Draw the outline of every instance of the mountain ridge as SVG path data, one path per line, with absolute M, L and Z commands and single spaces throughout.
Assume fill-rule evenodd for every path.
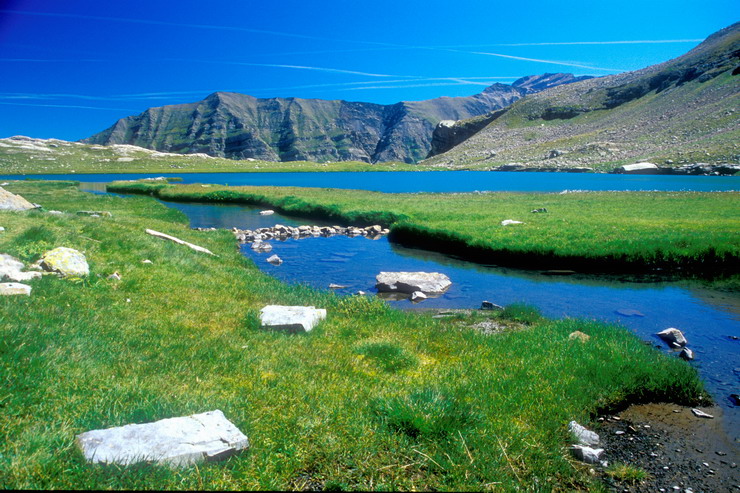
M 432 133 L 437 123 L 444 120 L 459 120 L 487 113 L 507 106 L 527 95 L 555 85 L 584 80 L 587 76 L 576 77 L 571 74 L 545 74 L 537 76 L 527 76 L 510 85 L 495 83 L 476 95 L 465 97 L 443 97 L 421 101 L 404 101 L 388 105 L 350 101 L 295 98 L 260 98 L 232 92 L 216 92 L 197 102 L 149 108 L 140 114 L 120 119 L 111 127 L 79 142 L 94 144 L 130 144 L 163 152 L 190 153 L 205 153 L 212 156 L 239 159 L 251 158 L 275 161 L 311 160 L 321 162 L 339 160 L 374 162 L 397 161 L 413 163 L 425 158 L 431 148 Z
M 645 160 L 668 165 L 702 162 L 740 162 L 740 123 L 736 113 L 740 100 L 740 23 L 736 23 L 713 34 L 687 53 L 671 60 L 639 70 L 558 86 L 527 96 L 502 111 L 457 122 L 453 125 L 438 125 L 433 136 L 433 148 L 424 164 L 458 166 L 518 165 L 522 167 L 593 166 L 605 167 Z

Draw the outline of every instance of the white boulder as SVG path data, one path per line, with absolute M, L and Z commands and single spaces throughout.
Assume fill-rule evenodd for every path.
M 326 309 L 318 309 L 312 306 L 294 306 L 268 305 L 261 309 L 260 314 L 261 328 L 273 330 L 283 330 L 291 333 L 306 332 L 310 331 L 322 320 L 326 318 Z
M 45 270 L 58 273 L 65 277 L 83 277 L 89 275 L 89 267 L 84 254 L 74 249 L 63 247 L 59 247 L 45 253 L 40 260 L 41 267 Z
M 282 260 L 278 255 L 274 254 L 273 255 L 267 258 L 266 261 L 274 265 L 278 265 L 282 264 Z
M 379 292 L 397 292 L 409 294 L 419 291 L 426 295 L 444 293 L 452 284 L 448 276 L 440 273 L 414 272 L 381 272 L 376 277 L 376 287 Z
M 11 283 L 0 283 L 0 296 L 26 295 L 30 297 L 32 287 L 21 283 L 9 282 Z
M 642 162 L 638 163 L 619 166 L 615 171 L 616 173 L 631 174 L 655 174 L 659 173 L 658 166 L 652 163 L 646 162 Z
M 569 431 L 573 434 L 578 441 L 578 444 L 583 446 L 594 447 L 599 445 L 600 438 L 598 434 L 590 430 L 579 424 L 574 420 L 569 423 L 568 427 Z
M 128 465 L 146 461 L 173 466 L 185 466 L 208 460 L 220 460 L 249 447 L 248 438 L 218 410 L 188 416 L 165 419 L 151 423 L 141 424 L 133 424 L 101 430 L 95 430 L 77 435 L 76 441 L 88 462 Z
M 272 210 L 264 210 L 259 212 L 260 215 L 270 215 L 274 214 L 274 211 Z
M 593 464 L 599 464 L 604 453 L 604 449 L 595 449 L 587 446 L 579 445 L 575 445 L 570 448 L 571 452 L 576 459 L 582 462 Z
M 658 336 L 671 346 L 675 348 L 683 347 L 687 344 L 687 340 L 684 335 L 681 331 L 675 328 L 669 328 L 657 333 Z
M 501 223 L 502 226 L 514 225 L 519 224 L 524 224 L 523 222 L 509 219 L 505 220 L 504 219 Z
M 22 262 L 7 254 L 0 254 L 0 281 L 5 280 L 20 282 L 42 277 L 40 272 L 22 272 L 24 265 Z
M 0 187 L 0 210 L 17 211 L 30 210 L 38 207 L 31 203 L 21 196 L 11 193 Z

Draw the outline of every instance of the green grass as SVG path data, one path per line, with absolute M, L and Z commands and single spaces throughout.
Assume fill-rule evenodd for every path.
M 664 355 L 622 328 L 578 320 L 540 320 L 518 330 L 487 337 L 454 321 L 392 310 L 381 300 L 359 296 L 344 297 L 298 285 L 285 285 L 261 272 L 240 254 L 230 231 L 190 231 L 183 215 L 147 197 L 121 198 L 80 193 L 69 183 L 14 182 L 6 188 L 63 215 L 36 210 L 22 213 L 0 212 L 0 252 L 32 258 L 39 254 L 26 245 L 47 242 L 85 251 L 92 274 L 79 282 L 47 276 L 32 282 L 32 297 L 0 297 L 0 484 L 9 489 L 166 489 L 265 490 L 314 488 L 380 490 L 514 490 L 518 488 L 567 490 L 592 488 L 597 480 L 570 464 L 567 424 L 572 418 L 586 424 L 598 411 L 625 401 L 665 400 L 690 405 L 705 395 L 696 371 L 681 360 Z M 85 464 L 73 438 L 84 431 L 197 413 L 220 408 L 250 439 L 251 449 L 226 461 L 173 470 L 147 465 L 124 467 Z M 259 330 L 258 309 L 273 303 L 312 305 L 328 309 L 328 318 L 309 334 L 293 335 Z M 144 234 L 145 227 L 161 231 L 212 250 L 214 257 Z M 107 210 L 113 216 L 96 218 L 75 215 L 77 210 Z M 579 329 L 592 337 L 586 344 L 570 342 L 568 334 Z M 118 270 L 121 281 L 106 278 Z
M 213 185 L 206 189 L 198 185 L 155 185 L 140 183 L 116 182 L 108 186 L 111 191 L 134 193 L 153 193 L 165 200 L 246 203 L 267 205 L 287 213 L 308 215 L 361 224 L 378 223 L 391 227 L 391 241 L 452 253 L 486 263 L 520 266 L 526 268 L 643 272 L 647 269 L 658 268 L 684 276 L 695 275 L 709 277 L 718 274 L 736 274 L 740 249 L 740 194 L 733 192 L 713 193 L 691 192 L 587 192 L 562 194 L 520 193 L 391 194 L 353 190 L 285 187 L 228 187 Z M 500 226 L 503 219 L 514 219 L 526 223 L 512 226 Z M 532 214 L 531 209 L 547 208 L 547 213 Z
M 649 478 L 650 476 L 648 472 L 638 467 L 623 463 L 617 463 L 610 465 L 606 471 L 607 475 L 621 482 L 632 484 L 638 483 Z

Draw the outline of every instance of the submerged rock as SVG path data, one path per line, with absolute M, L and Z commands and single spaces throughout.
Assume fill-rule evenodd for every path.
M 278 255 L 274 254 L 273 255 L 267 258 L 266 261 L 274 265 L 278 265 L 282 264 L 282 260 Z
M 249 440 L 235 425 L 228 420 L 219 409 L 209 412 L 183 417 L 171 418 L 144 424 L 133 424 L 100 430 L 88 431 L 77 436 L 76 441 L 88 462 L 127 465 L 143 462 L 151 462 L 173 466 L 185 466 L 208 460 L 220 460 L 249 447 Z

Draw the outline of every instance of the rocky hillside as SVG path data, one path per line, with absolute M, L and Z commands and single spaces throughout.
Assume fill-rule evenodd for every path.
M 204 153 L 212 156 L 240 159 L 250 158 L 274 161 L 344 161 L 383 162 L 387 161 L 416 162 L 429 154 L 433 129 L 441 120 L 459 120 L 485 114 L 506 107 L 526 95 L 551 87 L 584 79 L 570 74 L 545 74 L 522 78 L 511 85 L 495 84 L 470 97 L 447 97 L 415 102 L 401 102 L 391 105 L 380 105 L 370 103 L 291 98 L 260 99 L 236 93 L 216 92 L 200 102 L 151 108 L 139 115 L 122 119 L 108 129 L 81 142 L 92 144 L 128 144 L 164 152 L 187 153 Z
M 714 34 L 688 53 L 678 58 L 637 71 L 557 86 L 528 96 L 504 110 L 469 120 L 439 125 L 435 133 L 433 155 L 425 164 L 481 168 L 507 166 L 511 169 L 533 167 L 555 169 L 560 167 L 589 166 L 599 169 L 609 169 L 621 164 L 647 160 L 663 165 L 676 166 L 686 163 L 736 163 L 740 161 L 740 120 L 737 115 L 740 104 L 740 22 Z

